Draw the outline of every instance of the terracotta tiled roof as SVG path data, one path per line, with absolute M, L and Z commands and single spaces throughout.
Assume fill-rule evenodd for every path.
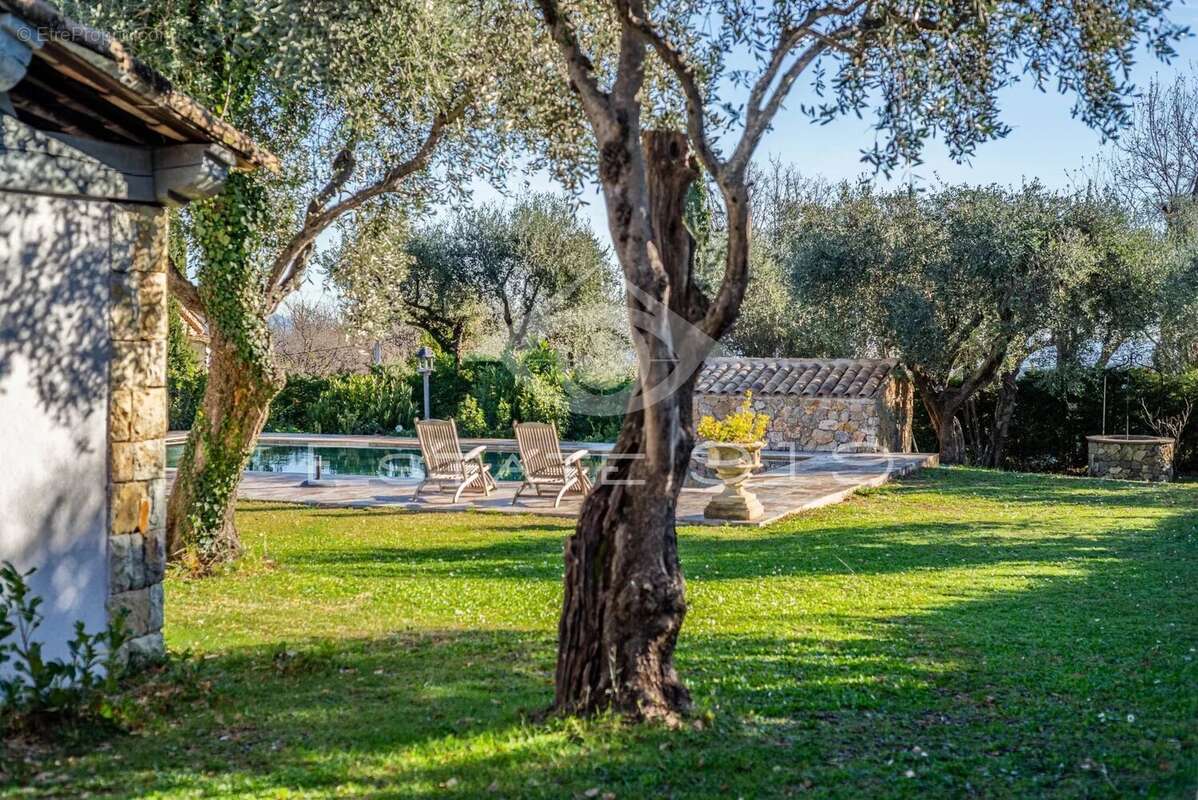
M 781 395 L 867 399 L 875 396 L 879 388 L 897 365 L 897 360 L 764 358 L 719 357 L 707 359 L 696 384 L 695 393 L 703 394 L 738 395 L 748 391 L 760 396 Z
M 35 33 L 27 76 L 7 92 L 19 119 L 24 115 L 38 120 L 35 127 L 120 144 L 163 146 L 192 143 L 217 143 L 229 149 L 243 168 L 258 166 L 277 172 L 281 167 L 277 157 L 189 96 L 174 89 L 167 79 L 131 55 L 122 44 L 106 33 L 87 27 L 63 15 L 60 10 L 44 0 L 0 0 L 0 22 L 12 12 Z M 0 26 L 0 62 L 5 51 L 5 30 Z M 20 35 L 33 35 L 23 27 Z

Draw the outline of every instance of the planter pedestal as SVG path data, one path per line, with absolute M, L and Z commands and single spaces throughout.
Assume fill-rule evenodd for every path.
M 721 444 L 711 443 L 707 452 L 707 464 L 723 482 L 722 492 L 711 500 L 704 510 L 704 516 L 709 519 L 721 519 L 735 521 L 751 521 L 763 515 L 764 509 L 757 497 L 745 487 L 745 483 L 755 467 L 760 466 L 760 443 L 753 445 Z

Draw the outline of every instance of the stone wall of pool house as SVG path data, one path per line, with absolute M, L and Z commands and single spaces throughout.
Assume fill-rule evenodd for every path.
M 709 360 L 697 385 L 694 401 L 696 418 L 706 415 L 721 418 L 739 409 L 746 391 L 752 391 L 752 409 L 772 417 L 765 436 L 767 449 L 805 452 L 904 453 L 912 451 L 913 386 L 894 361 L 872 360 L 823 360 L 723 358 Z
M 1170 482 L 1173 478 L 1173 464 L 1175 440 L 1164 437 L 1109 435 L 1087 436 L 1089 468 L 1089 474 L 1094 477 L 1153 482 Z
M 218 193 L 233 169 L 278 168 L 277 158 L 183 94 L 105 35 L 78 36 L 80 29 L 47 4 L 0 1 L 0 441 L 5 442 L 4 477 L 0 482 L 0 557 L 28 576 L 30 591 L 41 598 L 42 623 L 35 633 L 46 659 L 67 659 L 76 624 L 95 634 L 122 614 L 131 637 L 123 653 L 131 661 L 163 654 L 166 487 L 165 458 L 168 222 L 171 209 Z
M 136 659 L 154 658 L 164 652 L 163 643 L 166 497 L 165 444 L 167 425 L 166 364 L 167 320 L 167 288 L 166 277 L 167 217 L 162 208 L 126 209 L 118 218 L 127 229 L 122 239 L 130 243 L 129 257 L 112 261 L 109 313 L 113 352 L 109 376 L 109 616 L 124 612 L 131 637 L 128 654 Z

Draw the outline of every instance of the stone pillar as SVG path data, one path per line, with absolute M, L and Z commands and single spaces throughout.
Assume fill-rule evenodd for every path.
M 167 429 L 166 361 L 168 214 L 160 207 L 124 205 L 114 208 L 109 317 L 113 352 L 110 370 L 109 445 L 109 617 L 125 609 L 130 638 L 127 656 L 135 662 L 163 656 L 163 639 L 166 487 L 165 468 L 165 437 Z

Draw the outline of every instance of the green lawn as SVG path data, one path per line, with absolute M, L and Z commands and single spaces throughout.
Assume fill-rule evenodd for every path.
M 687 528 L 679 536 L 691 607 L 679 645 L 678 665 L 697 701 L 696 724 L 684 731 L 629 727 L 609 719 L 535 721 L 550 701 L 564 525 L 530 516 L 307 509 L 246 503 L 238 517 L 252 554 L 241 567 L 213 580 L 169 580 L 167 636 L 176 664 L 135 684 L 138 726 L 94 748 L 28 750 L 3 796 L 298 797 L 1007 797 L 1195 797 L 1198 777 L 1198 485 L 1161 488 L 955 469 L 936 471 L 764 530 Z

